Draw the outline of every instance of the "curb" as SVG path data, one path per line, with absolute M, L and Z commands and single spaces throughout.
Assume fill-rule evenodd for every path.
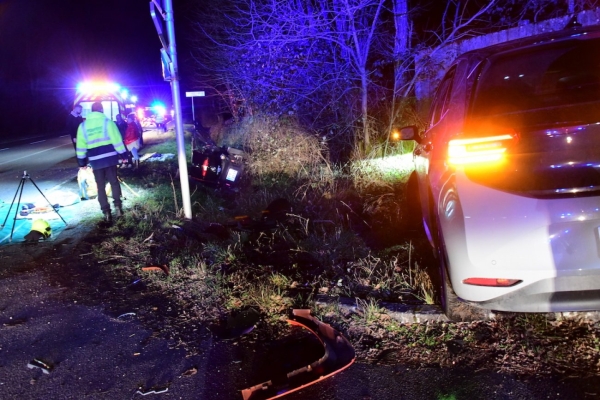
M 399 323 L 404 323 L 408 324 L 415 323 L 438 322 L 451 322 L 438 305 L 411 305 L 396 303 L 379 302 L 378 306 L 384 309 L 386 314 Z M 318 307 L 336 306 L 343 314 L 348 315 L 362 313 L 361 306 L 355 299 L 344 297 L 334 297 L 318 295 L 314 303 Z M 584 312 L 560 312 L 538 313 L 521 313 L 524 314 L 537 314 L 544 315 L 550 320 L 571 320 L 589 323 L 595 323 L 600 322 L 600 311 L 586 311 Z M 493 320 L 500 319 L 504 316 L 514 315 L 519 313 L 499 312 L 489 311 L 487 320 Z
M 402 323 L 447 322 L 449 322 L 449 320 L 438 305 L 409 305 L 397 303 L 392 303 L 382 302 L 377 305 L 385 309 L 385 313 L 395 320 Z M 317 307 L 325 307 L 334 305 L 343 313 L 348 315 L 352 314 L 361 313 L 361 306 L 357 303 L 355 299 L 344 297 L 332 297 L 319 295 L 316 299 L 315 303 Z

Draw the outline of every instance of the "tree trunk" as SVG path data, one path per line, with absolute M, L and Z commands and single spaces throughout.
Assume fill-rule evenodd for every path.
M 361 109 L 363 129 L 364 150 L 367 152 L 370 150 L 370 140 L 368 124 L 368 90 L 369 80 L 367 74 L 366 68 L 361 68 Z
M 409 36 L 410 30 L 409 25 L 407 0 L 393 0 L 393 9 L 395 30 L 394 47 L 394 77 L 392 97 L 392 101 L 390 107 L 390 112 L 388 129 L 388 133 L 384 150 L 384 156 L 386 155 L 389 142 L 389 136 L 392 132 L 393 126 L 396 120 L 399 106 L 398 99 L 401 98 L 400 88 L 404 86 L 404 82 L 406 69 L 402 57 L 407 54 L 410 45 L 409 40 Z
M 404 68 L 401 68 L 402 62 L 400 58 L 404 53 L 405 55 L 409 45 L 409 30 L 408 9 L 407 0 L 394 0 L 393 8 L 395 28 L 394 55 L 395 62 L 394 81 L 394 97 L 397 95 L 398 91 L 401 86 L 403 79 Z

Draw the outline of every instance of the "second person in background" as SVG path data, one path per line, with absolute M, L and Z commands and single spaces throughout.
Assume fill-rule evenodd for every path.
M 127 116 L 127 129 L 126 129 L 123 141 L 127 149 L 132 155 L 133 165 L 136 170 L 139 166 L 139 157 L 138 150 L 141 148 L 140 143 L 141 131 L 139 126 L 135 120 L 135 114 L 132 113 Z

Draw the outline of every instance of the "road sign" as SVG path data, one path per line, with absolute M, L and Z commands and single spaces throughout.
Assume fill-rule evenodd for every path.
M 186 92 L 186 97 L 201 97 L 205 96 L 205 92 L 203 91 L 197 91 L 195 92 Z

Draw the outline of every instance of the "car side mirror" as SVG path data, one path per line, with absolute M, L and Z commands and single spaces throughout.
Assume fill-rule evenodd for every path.
M 398 142 L 404 140 L 413 140 L 420 144 L 420 138 L 418 134 L 418 128 L 413 125 L 400 128 L 394 127 L 390 134 L 390 141 L 394 142 Z

